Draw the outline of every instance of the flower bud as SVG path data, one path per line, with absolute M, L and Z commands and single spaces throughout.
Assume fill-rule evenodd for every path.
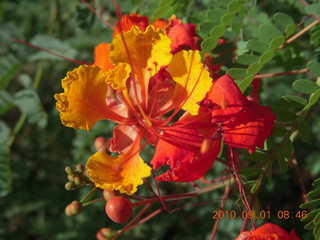
M 104 228 L 100 229 L 97 233 L 96 238 L 97 236 L 97 240 L 107 240 L 111 239 L 115 236 L 117 232 L 109 228 Z
M 74 175 L 72 174 L 68 174 L 68 176 L 67 176 L 69 181 L 72 182 L 74 182 Z
M 71 168 L 68 166 L 66 166 L 65 169 L 66 173 L 71 174 L 72 172 Z
M 103 192 L 103 196 L 107 202 L 110 198 L 111 198 L 115 196 L 116 196 L 116 192 L 114 191 L 112 191 L 108 189 L 104 189 Z
M 71 182 L 67 182 L 65 185 L 65 189 L 69 191 L 72 190 L 73 190 L 74 186 L 75 185 Z
M 78 201 L 74 201 L 69 204 L 70 206 L 70 212 L 74 215 L 76 215 L 82 211 L 82 206 L 80 202 Z
M 126 198 L 122 196 L 114 196 L 107 201 L 105 208 L 105 210 L 110 219 L 116 223 L 120 224 L 125 222 L 129 219 L 132 214 L 132 205 L 130 201 Z
M 106 138 L 102 137 L 97 137 L 95 140 L 94 144 L 96 149 L 97 149 L 98 152 L 106 152 L 107 146 L 106 144 L 107 140 Z
M 83 172 L 84 170 L 84 165 L 80 163 L 76 165 L 76 168 L 79 172 Z
M 74 183 L 77 185 L 80 185 L 82 182 L 81 178 L 78 176 L 77 175 L 74 179 Z

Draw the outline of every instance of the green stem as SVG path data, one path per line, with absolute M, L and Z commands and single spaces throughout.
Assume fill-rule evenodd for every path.
M 87 202 L 82 204 L 83 207 L 87 206 L 96 202 L 98 202 L 104 200 L 104 197 L 100 197 L 100 198 L 90 201 Z
M 97 188 L 93 188 L 89 193 L 80 200 L 80 203 L 83 203 L 90 197 L 98 190 Z

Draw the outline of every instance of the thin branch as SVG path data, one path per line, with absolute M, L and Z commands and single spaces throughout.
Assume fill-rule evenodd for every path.
M 225 207 L 226 202 L 229 194 L 230 192 L 230 188 L 231 187 L 227 186 L 224 194 L 223 201 L 221 202 L 219 210 L 223 210 Z M 210 240 L 214 240 L 217 232 L 218 226 L 220 222 L 221 219 L 219 217 L 215 222 L 213 227 L 212 232 L 210 239 Z
M 261 74 L 255 75 L 254 79 L 255 78 L 259 78 L 258 79 L 264 78 L 268 78 L 278 76 L 289 75 L 293 75 L 301 73 L 305 73 L 309 71 L 307 68 L 304 68 L 304 69 L 288 71 L 288 72 L 273 73 L 267 74 Z
M 306 27 L 290 38 L 282 45 L 276 50 L 278 50 L 282 48 L 295 40 L 302 35 L 308 31 L 320 22 L 317 20 L 316 20 L 310 24 Z

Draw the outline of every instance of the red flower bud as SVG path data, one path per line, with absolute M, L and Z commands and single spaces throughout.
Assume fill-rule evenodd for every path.
M 122 196 L 117 196 L 110 198 L 107 202 L 105 208 L 105 210 L 110 219 L 116 223 L 120 223 L 119 224 L 126 222 L 129 219 L 132 214 L 132 205 L 130 201 L 126 198 Z

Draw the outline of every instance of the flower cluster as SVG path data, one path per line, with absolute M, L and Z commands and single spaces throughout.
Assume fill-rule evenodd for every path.
M 90 179 L 100 188 L 119 191 L 128 194 L 133 194 L 146 177 L 150 175 L 151 168 L 141 157 L 139 153 L 146 144 L 155 145 L 155 153 L 150 163 L 155 170 L 164 165 L 168 165 L 171 169 L 155 178 L 160 181 L 187 182 L 194 181 L 205 175 L 212 165 L 220 151 L 222 142 L 232 147 L 248 149 L 251 153 L 255 151 L 256 147 L 263 148 L 265 140 L 272 131 L 275 118 L 269 107 L 263 106 L 249 100 L 244 96 L 230 76 L 225 75 L 217 79 L 212 79 L 209 69 L 202 63 L 198 45 L 199 38 L 195 36 L 195 25 L 183 23 L 174 17 L 167 21 L 161 19 L 149 25 L 148 18 L 133 14 L 125 16 L 118 22 L 114 31 L 112 43 L 102 43 L 95 48 L 95 61 L 93 65 L 83 65 L 68 73 L 62 81 L 64 92 L 55 95 L 61 120 L 64 125 L 78 129 L 90 130 L 98 120 L 107 119 L 117 123 L 113 131 L 113 136 L 108 142 L 108 152 L 98 152 L 90 157 L 86 165 Z M 114 157 L 110 152 L 118 154 Z

